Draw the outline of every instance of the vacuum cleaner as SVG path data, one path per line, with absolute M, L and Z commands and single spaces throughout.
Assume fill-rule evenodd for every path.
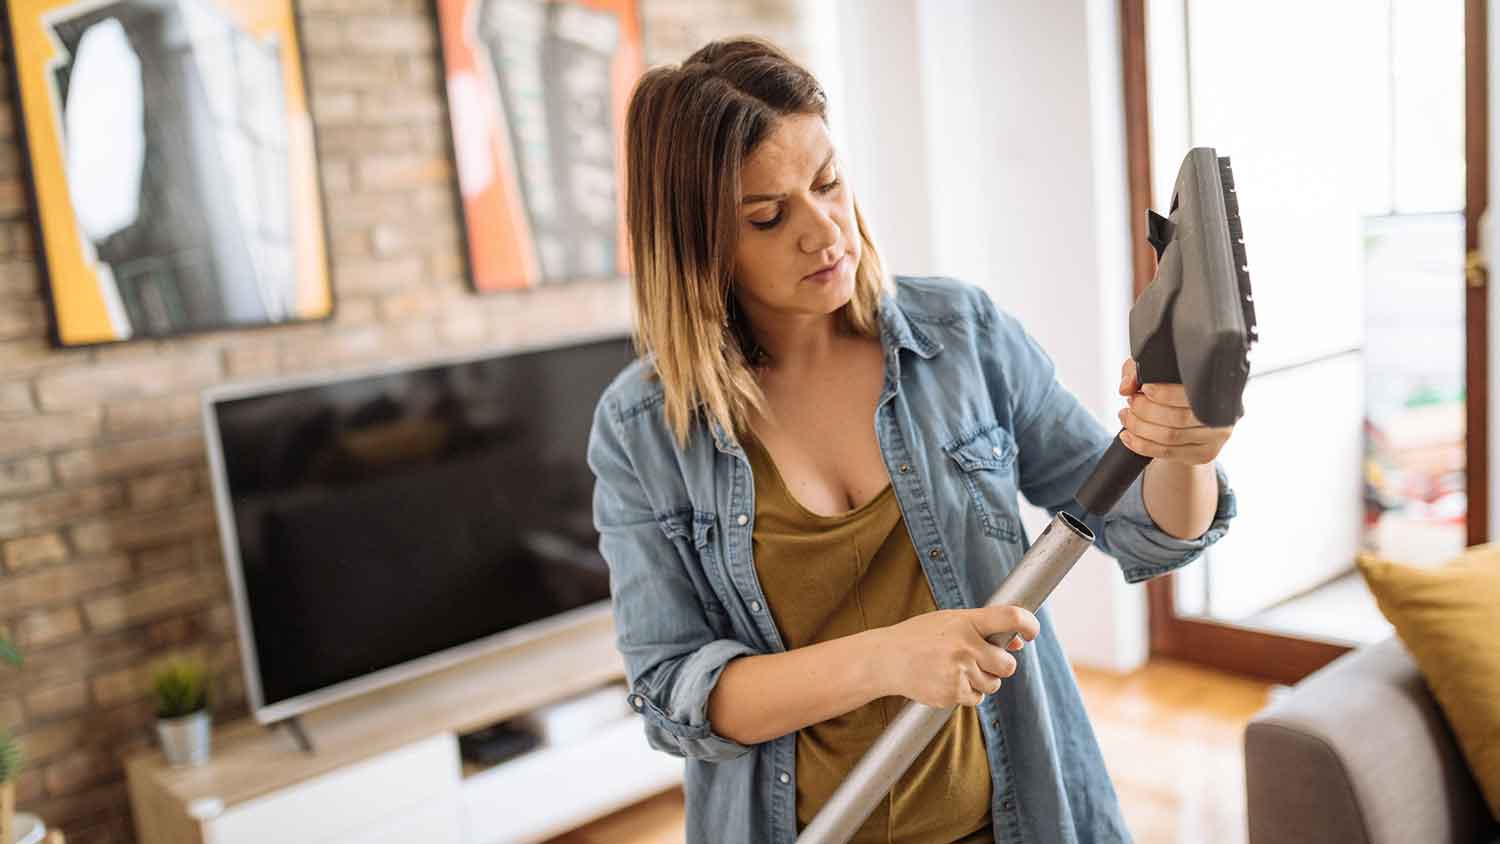
M 1249 373 L 1248 351 L 1256 336 L 1254 311 L 1238 206 L 1229 157 L 1218 157 L 1212 147 L 1191 148 L 1179 170 L 1167 218 L 1148 210 L 1148 239 L 1160 259 L 1155 277 L 1130 311 L 1130 341 L 1140 383 L 1182 383 L 1194 414 L 1208 427 L 1232 426 L 1243 414 L 1242 397 Z M 955 710 L 909 701 L 795 841 L 799 844 L 846 844 L 905 771 L 942 728 Z M 1067 512 L 1058 512 L 986 604 L 1020 606 L 1035 612 L 1095 539 L 1088 526 Z M 1117 435 L 1075 497 L 1090 515 L 1108 513 L 1151 460 L 1128 449 Z M 1014 637 L 1013 631 L 987 637 L 992 644 L 1004 647 Z

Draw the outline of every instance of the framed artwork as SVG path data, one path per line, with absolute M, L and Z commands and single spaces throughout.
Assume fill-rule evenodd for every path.
M 334 309 L 315 143 L 292 0 L 4 0 L 6 35 L 56 345 L 77 346 L 327 318 Z
M 628 94 L 644 68 L 638 5 L 635 0 L 437 0 L 458 180 L 461 192 L 471 281 L 478 292 L 524 288 L 567 280 L 622 277 L 629 273 L 624 207 L 623 137 Z

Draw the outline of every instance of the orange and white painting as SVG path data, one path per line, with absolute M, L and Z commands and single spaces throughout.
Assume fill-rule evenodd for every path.
M 636 0 L 437 0 L 456 165 L 465 218 L 470 274 L 477 292 L 524 288 L 570 280 L 624 277 L 629 272 L 624 210 L 623 138 L 627 97 L 644 68 Z

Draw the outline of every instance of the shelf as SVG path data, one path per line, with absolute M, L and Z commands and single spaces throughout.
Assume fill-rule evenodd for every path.
M 683 761 L 650 748 L 639 716 L 624 703 L 623 670 L 610 618 L 604 614 L 530 643 L 472 660 L 460 666 L 310 712 L 302 719 L 317 751 L 303 754 L 284 730 L 272 731 L 250 720 L 215 729 L 213 758 L 198 768 L 170 769 L 154 748 L 132 755 L 126 765 L 138 837 L 145 844 L 247 844 L 292 839 L 311 844 L 391 844 L 418 839 L 435 844 L 515 844 L 542 842 L 682 783 Z M 492 766 L 462 765 L 457 747 L 460 734 L 510 720 L 524 721 L 553 741 Z
M 683 777 L 683 761 L 649 747 L 639 716 L 629 715 L 600 728 L 596 734 L 563 744 L 539 748 L 467 777 L 459 784 L 468 844 L 521 844 L 545 840 L 681 784 Z M 488 838 L 481 832 L 486 830 L 501 831 Z
M 531 746 L 495 762 L 487 762 L 466 758 L 462 762 L 463 778 L 473 776 L 531 753 L 535 753 L 589 738 L 623 718 L 636 716 L 627 701 L 629 692 L 625 683 L 621 680 L 602 684 L 573 696 L 531 710 L 516 717 L 497 722 L 494 727 L 506 727 L 520 746 L 529 741 Z M 461 755 L 469 733 L 458 736 Z M 472 732 L 477 733 L 489 729 L 488 725 Z
M 155 748 L 142 749 L 127 760 L 127 770 L 135 781 L 148 784 L 170 803 L 184 808 L 201 799 L 215 799 L 228 808 L 442 733 L 459 733 L 510 718 L 623 676 L 623 663 L 615 647 L 612 620 L 605 614 L 549 636 L 476 659 L 459 666 L 305 714 L 302 722 L 317 749 L 313 755 L 302 753 L 285 730 L 271 730 L 249 719 L 215 728 L 213 755 L 206 765 L 182 769 L 170 768 Z

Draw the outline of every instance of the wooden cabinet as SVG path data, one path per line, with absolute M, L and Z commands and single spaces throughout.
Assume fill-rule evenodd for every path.
M 458 753 L 459 734 L 526 713 L 621 679 L 623 672 L 608 617 L 593 619 L 524 646 L 503 650 L 454 668 L 307 714 L 302 721 L 316 748 L 313 754 L 302 753 L 288 734 L 247 721 L 216 728 L 212 760 L 197 768 L 171 769 L 153 749 L 126 761 L 136 831 L 141 844 L 255 844 L 284 841 L 306 844 L 519 844 L 542 841 L 681 783 L 683 762 L 649 748 L 638 715 L 630 714 L 559 745 L 545 745 L 496 766 L 465 772 Z
M 370 831 L 399 825 L 409 814 L 431 815 L 431 806 L 444 806 L 456 834 L 460 766 L 456 742 L 452 734 L 442 734 L 280 789 L 205 818 L 206 838 L 216 844 L 247 844 L 292 839 L 309 842 L 370 841 Z M 424 834 L 419 840 L 459 844 L 459 836 L 437 837 Z

